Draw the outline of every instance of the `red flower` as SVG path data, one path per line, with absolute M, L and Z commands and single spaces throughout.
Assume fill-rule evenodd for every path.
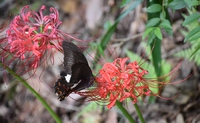
M 88 100 L 95 101 L 107 101 L 109 102 L 107 106 L 109 109 L 113 107 L 117 101 L 121 102 L 128 98 L 131 98 L 134 104 L 138 102 L 138 97 L 141 97 L 143 100 L 143 97 L 148 96 L 156 96 L 160 97 L 159 92 L 157 93 L 152 92 L 151 88 L 161 88 L 165 86 L 163 85 L 167 85 L 170 80 L 162 82 L 157 81 L 159 80 L 145 78 L 145 75 L 149 74 L 148 73 L 148 71 L 143 69 L 136 61 L 128 63 L 126 62 L 130 59 L 126 58 L 117 58 L 114 62 L 110 63 L 106 63 L 100 71 L 96 78 L 96 85 L 93 89 L 87 90 L 83 92 L 78 92 L 80 95 L 89 97 L 88 98 Z M 158 78 L 162 80 L 165 79 L 174 73 L 174 71 L 179 67 L 177 66 L 176 68 L 167 75 L 160 78 Z
M 59 16 L 58 11 L 54 8 L 50 7 L 50 14 L 48 15 L 43 15 L 43 11 L 47 8 L 44 6 L 41 7 L 38 13 L 32 10 L 30 10 L 29 6 L 25 6 L 24 8 L 23 6 L 21 13 L 15 17 L 9 26 L 8 30 L 6 32 L 6 37 L 2 39 L 0 43 L 1 47 L 2 48 L 1 53 L 3 64 L 7 65 L 7 66 L 17 58 L 24 63 L 21 65 L 27 65 L 29 70 L 35 69 L 46 59 L 44 55 L 46 54 L 44 53 L 53 54 L 52 50 L 53 48 L 59 50 L 61 49 L 61 41 L 63 41 L 63 36 L 61 36 L 61 32 L 58 30 L 58 26 L 62 23 L 59 20 Z M 11 54 L 12 58 L 11 59 L 7 53 Z
M 109 101 L 108 108 L 110 108 L 114 105 L 117 100 L 121 102 L 125 100 L 126 98 L 130 98 L 133 99 L 133 102 L 136 103 L 139 96 L 147 95 L 147 96 L 151 94 L 151 91 L 147 85 L 146 85 L 144 77 L 145 74 L 148 74 L 148 71 L 141 68 L 136 61 L 126 64 L 128 58 L 118 58 L 112 63 L 106 63 L 100 71 L 98 76 L 96 77 L 96 81 L 98 84 L 97 92 L 98 91 L 99 92 L 99 96 L 102 98 L 107 98 L 109 95 Z

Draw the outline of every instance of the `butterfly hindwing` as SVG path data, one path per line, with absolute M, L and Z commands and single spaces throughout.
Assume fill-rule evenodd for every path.
M 91 83 L 92 72 L 90 68 L 87 64 L 81 63 L 77 63 L 73 65 L 72 68 L 72 76 L 70 80 L 70 83 L 79 83 L 74 87 L 73 88 L 74 91 L 79 91 L 88 87 L 92 84 Z

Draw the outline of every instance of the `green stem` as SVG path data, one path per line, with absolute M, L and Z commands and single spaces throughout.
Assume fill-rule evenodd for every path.
M 145 121 L 141 112 L 137 104 L 134 104 L 134 106 L 138 115 L 139 119 L 140 119 L 141 123 L 145 123 Z
M 129 121 L 131 123 L 137 123 L 135 121 L 125 108 L 124 108 L 120 102 L 116 101 L 116 105 L 121 111 L 124 115 Z
M 150 46 L 152 50 L 152 60 L 154 67 L 157 77 L 160 77 L 162 75 L 161 60 L 162 62 L 161 51 L 161 40 L 156 37 L 150 45 Z M 164 1 L 160 0 L 148 0 L 147 3 L 147 7 L 148 7 L 154 4 L 160 4 L 162 7 L 162 2 Z M 148 20 L 150 20 L 154 18 L 160 18 L 160 13 L 158 12 L 154 13 L 147 13 L 148 17 Z M 155 102 L 155 97 L 151 97 L 153 96 L 150 97 L 148 102 Z M 165 11 L 167 15 L 168 18 L 168 14 L 166 9 L 162 10 Z
M 153 48 L 152 55 L 153 63 L 157 77 L 160 77 L 162 73 L 160 72 L 162 72 L 161 63 L 162 58 L 161 57 L 161 40 L 157 38 L 155 38 L 153 42 L 153 43 L 150 44 L 151 48 L 152 50 Z
M 34 89 L 30 86 L 29 85 L 24 79 L 17 75 L 16 75 L 14 71 L 13 71 L 9 68 L 4 66 L 8 72 L 11 74 L 19 81 L 29 90 L 32 91 L 30 92 L 36 96 L 36 97 L 43 105 L 51 115 L 57 123 L 62 123 L 62 122 L 58 116 L 57 115 L 46 102 Z M 3 65 L 4 64 L 0 63 L 1 66 L 3 66 Z

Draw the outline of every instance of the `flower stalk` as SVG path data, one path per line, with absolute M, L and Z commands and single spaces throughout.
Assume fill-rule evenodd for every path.
M 146 123 L 140 110 L 140 109 L 137 104 L 134 104 L 134 106 L 138 115 L 139 119 L 140 119 L 141 123 Z
M 125 108 L 124 108 L 120 102 L 116 101 L 116 106 L 120 109 L 124 116 L 128 119 L 130 123 L 137 123 L 135 121 Z
M 0 64 L 0 65 L 4 67 L 4 69 L 5 67 L 7 71 L 20 82 L 34 95 L 35 95 L 35 96 L 42 104 L 50 114 L 57 123 L 62 123 L 62 122 L 58 116 L 57 115 L 47 103 L 40 95 L 40 94 L 37 93 L 27 82 L 13 71 L 8 67 L 7 67 L 1 63 Z

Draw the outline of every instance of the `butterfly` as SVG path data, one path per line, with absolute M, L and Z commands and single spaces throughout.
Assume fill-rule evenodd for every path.
M 82 52 L 76 45 L 71 42 L 65 41 L 63 41 L 62 46 L 64 54 L 64 67 L 63 71 L 60 72 L 60 77 L 56 82 L 54 86 L 54 90 L 60 101 L 64 100 L 65 97 L 69 96 L 72 92 L 76 92 L 82 90 L 91 86 L 93 82 L 93 76 L 91 68 L 89 66 L 86 58 Z

